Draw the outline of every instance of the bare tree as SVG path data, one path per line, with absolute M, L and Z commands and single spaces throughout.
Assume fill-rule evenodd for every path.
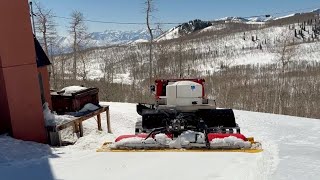
M 54 14 L 51 9 L 47 9 L 40 4 L 40 2 L 35 2 L 36 11 L 35 12 L 35 18 L 36 22 L 35 27 L 36 25 L 36 31 L 40 33 L 41 34 L 43 43 L 42 43 L 44 47 L 44 50 L 48 56 L 49 52 L 49 45 L 52 45 L 55 39 L 57 34 L 56 29 L 56 25 L 54 19 Z
M 278 46 L 276 46 L 276 52 L 277 58 L 276 60 L 281 66 L 282 73 L 284 73 L 285 69 L 287 69 L 289 63 L 293 61 L 293 58 L 296 54 L 296 49 L 295 45 L 291 42 L 289 41 L 293 38 L 288 30 L 284 30 L 281 34 L 282 40 L 281 38 L 280 42 Z
M 153 34 L 152 29 L 150 25 L 150 21 L 151 13 L 152 13 L 154 9 L 153 8 L 153 0 L 146 0 L 146 6 L 147 4 L 146 13 L 146 22 L 148 30 L 150 36 L 149 45 L 149 82 L 151 85 L 152 81 L 152 58 L 153 42 Z
M 81 49 L 87 43 L 85 42 L 87 39 L 87 27 L 84 20 L 84 14 L 78 11 L 73 11 L 71 15 L 71 20 L 69 30 L 69 32 L 73 39 L 73 43 L 72 47 L 73 51 L 73 79 L 76 80 L 77 74 L 77 63 L 78 53 Z
M 103 73 L 103 78 L 104 82 L 111 83 L 109 82 L 113 83 L 114 75 L 114 68 L 116 59 L 116 55 L 115 48 L 110 48 L 110 51 L 107 51 L 105 50 L 101 52 L 99 52 L 99 56 L 101 60 L 100 69 Z
M 278 109 L 279 114 L 283 114 L 283 112 L 285 104 L 285 98 L 284 98 L 286 91 L 285 93 L 285 88 L 286 84 L 287 84 L 285 75 L 285 71 L 288 70 L 288 66 L 293 60 L 293 58 L 296 54 L 296 49 L 295 45 L 291 42 L 289 41 L 291 40 L 293 35 L 291 37 L 290 31 L 286 30 L 285 30 L 281 33 L 279 45 L 274 48 L 276 48 L 277 60 L 281 67 L 281 72 L 279 73 L 278 82 L 278 86 L 275 98 L 276 98 L 275 103 L 277 103 L 278 105 Z M 277 106 L 273 106 L 276 107 L 277 107 Z M 278 103 L 277 102 L 278 99 Z
M 77 69 L 81 72 L 78 72 L 78 73 L 82 79 L 82 81 L 86 81 L 87 80 L 88 70 L 88 66 L 89 54 L 90 56 L 89 52 L 83 51 L 81 51 L 78 53 L 79 57 L 78 55 L 81 64 L 83 65 L 79 68 Z
M 56 87 L 56 71 L 54 63 L 53 52 L 52 53 L 53 48 L 56 44 L 57 33 L 56 29 L 56 25 L 54 19 L 54 14 L 51 9 L 47 9 L 40 4 L 40 2 L 35 2 L 36 11 L 35 12 L 35 22 L 36 20 L 35 27 L 36 31 L 40 33 L 42 37 L 41 36 L 40 43 L 41 43 L 43 47 L 45 52 L 50 59 L 52 64 L 49 68 L 49 73 L 51 76 L 53 80 L 53 86 Z
M 183 45 L 184 41 L 184 37 L 182 36 L 186 35 L 186 34 L 182 32 L 179 38 L 178 39 L 178 51 L 179 55 L 178 59 L 179 63 L 178 62 L 179 70 L 179 78 L 183 78 L 184 75 L 183 70 L 184 72 L 183 61 L 183 52 L 184 54 L 183 50 L 184 46 L 183 48 L 184 44 Z

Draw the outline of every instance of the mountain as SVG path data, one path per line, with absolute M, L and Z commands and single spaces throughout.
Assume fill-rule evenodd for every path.
M 195 19 L 186 23 L 182 23 L 182 24 L 172 28 L 155 39 L 157 41 L 173 39 L 182 36 L 201 30 L 213 25 L 213 23 L 209 21 L 203 21 L 199 19 Z
M 310 12 L 298 13 L 292 14 L 280 17 L 274 17 L 269 15 L 249 17 L 239 17 L 235 16 L 227 17 L 222 18 L 213 20 L 205 21 L 199 19 L 195 19 L 188 22 L 183 23 L 168 30 L 163 33 L 157 32 L 154 33 L 155 40 L 156 42 L 164 40 L 168 40 L 191 34 L 195 32 L 215 31 L 220 30 L 227 29 L 230 23 L 235 23 L 255 25 L 261 25 L 279 20 L 283 20 L 300 16 L 310 13 L 320 13 L 320 9 L 316 9 Z M 93 32 L 88 35 L 90 42 L 86 47 L 97 47 L 113 45 L 136 43 L 140 43 L 147 42 L 150 37 L 148 31 L 145 29 L 141 29 L 139 30 L 124 31 L 118 30 L 106 30 L 102 32 Z M 69 51 L 72 44 L 72 38 L 69 36 L 59 36 L 57 41 L 60 46 L 64 47 L 64 51 Z
M 271 23 L 277 20 L 284 20 L 296 17 L 300 17 L 307 16 L 311 14 L 320 14 L 320 9 L 316 9 L 309 12 L 296 13 L 280 17 L 274 17 L 270 15 L 266 15 L 249 17 L 240 17 L 234 16 L 226 17 L 209 21 L 205 21 L 198 19 L 193 20 L 182 24 L 172 28 L 167 31 L 161 35 L 157 38 L 156 37 L 156 41 L 167 40 L 178 38 L 201 30 L 209 30 L 207 29 L 216 30 L 220 30 L 224 28 L 227 29 L 227 26 L 231 23 L 247 24 L 254 25 L 261 25 Z M 223 28 L 220 26 L 224 26 Z
M 127 31 L 113 30 L 106 30 L 102 32 L 93 32 L 88 35 L 90 42 L 88 46 L 91 47 L 104 46 L 120 44 L 125 44 L 133 42 L 138 41 L 148 40 L 150 36 L 149 35 L 147 30 L 140 30 Z M 59 44 L 64 47 L 70 47 L 72 44 L 72 37 L 70 36 L 59 36 L 57 40 L 58 44 Z
M 216 26 L 221 26 L 221 24 L 226 24 L 232 22 L 238 23 L 255 24 L 260 24 L 269 21 L 273 19 L 273 17 L 269 16 L 265 16 L 267 17 L 253 17 L 249 18 L 235 17 L 226 17 L 210 21 L 205 21 L 198 19 L 193 20 L 182 24 L 170 29 L 166 32 L 161 35 L 157 38 L 156 37 L 156 41 L 167 40 L 177 38 L 202 30 L 209 28 L 214 29 L 221 30 L 221 28 Z
M 124 31 L 111 30 L 106 30 L 103 32 L 94 32 L 89 34 L 90 40 L 91 38 L 96 46 L 101 46 L 119 44 L 124 44 L 132 42 L 143 39 L 149 39 L 150 36 L 149 35 L 147 31 L 147 30 Z

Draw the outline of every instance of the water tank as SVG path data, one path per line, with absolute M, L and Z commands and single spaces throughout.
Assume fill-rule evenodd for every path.
M 167 105 L 181 106 L 185 106 L 196 105 L 202 104 L 202 85 L 198 83 L 191 81 L 179 81 L 172 84 L 166 86 L 166 91 Z

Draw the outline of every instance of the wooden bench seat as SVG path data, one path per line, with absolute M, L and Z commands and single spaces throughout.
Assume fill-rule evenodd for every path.
M 79 133 L 79 137 L 83 137 L 83 124 L 82 126 L 83 121 L 87 120 L 95 116 L 97 116 L 97 122 L 98 130 L 102 132 L 101 119 L 101 113 L 106 112 L 107 130 L 108 133 L 111 133 L 110 120 L 109 106 L 107 105 L 108 106 L 103 106 L 95 111 L 79 117 L 75 117 L 69 121 L 65 123 L 53 126 L 48 126 L 46 127 L 48 134 L 48 136 L 49 144 L 53 146 L 59 146 L 63 145 L 61 139 L 59 130 L 60 131 L 69 127 L 73 127 L 75 131 L 75 133 Z

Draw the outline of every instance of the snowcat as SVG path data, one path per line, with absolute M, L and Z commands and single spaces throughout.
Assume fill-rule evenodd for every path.
M 217 108 L 214 100 L 210 100 L 206 98 L 204 85 L 205 79 L 158 79 L 150 88 L 151 92 L 155 95 L 155 101 L 153 104 L 139 103 L 136 106 L 136 110 L 140 117 L 135 125 L 135 133 L 127 135 L 122 135 L 116 138 L 114 142 L 108 142 L 103 145 L 101 151 L 114 151 L 118 152 L 129 151 L 222 151 L 247 152 L 262 152 L 261 143 L 255 142 L 253 137 L 247 137 L 241 134 L 240 128 L 236 122 L 233 110 L 231 109 Z

